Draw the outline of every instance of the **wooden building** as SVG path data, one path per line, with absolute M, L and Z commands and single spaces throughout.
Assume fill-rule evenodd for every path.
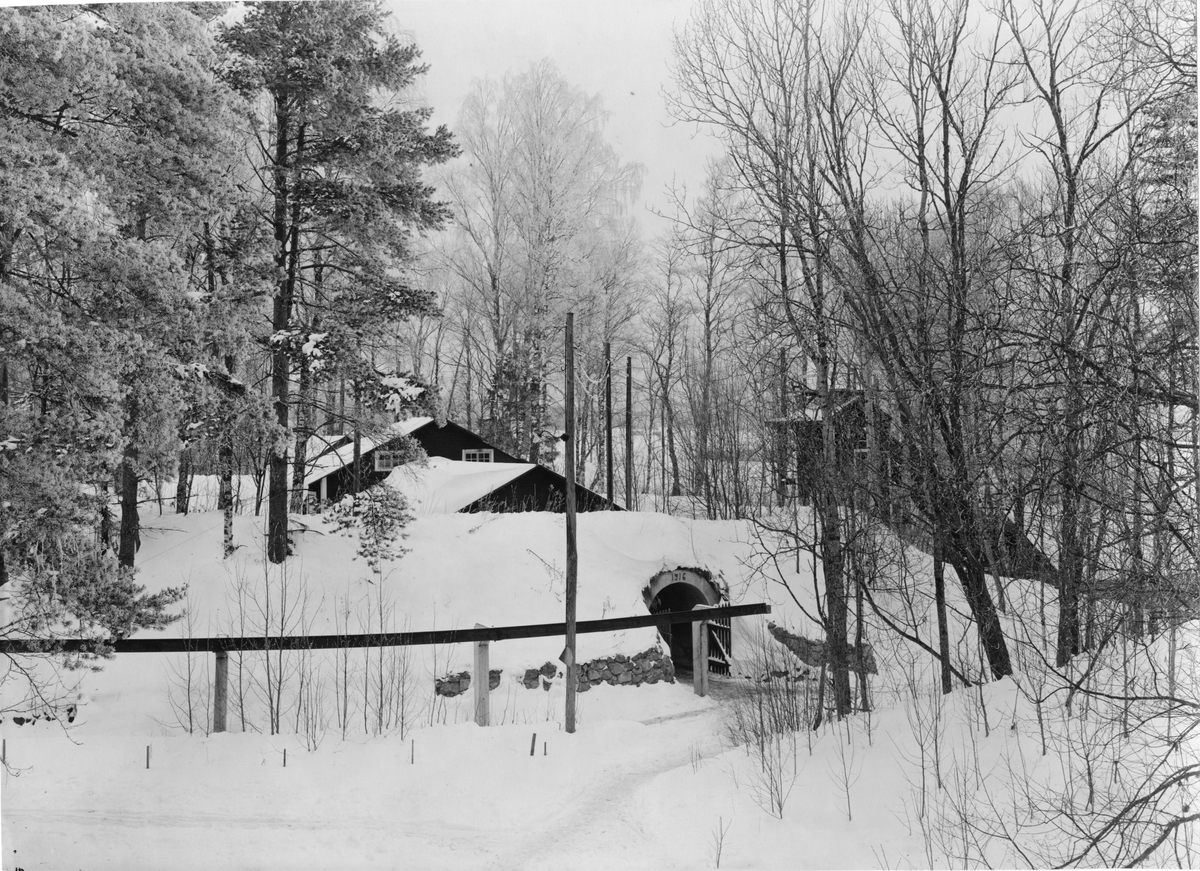
M 878 404 L 870 402 L 862 390 L 840 389 L 833 390 L 836 444 L 832 479 L 845 487 L 844 496 L 869 511 L 913 545 L 932 553 L 932 543 L 913 503 L 910 484 L 905 481 L 903 447 L 896 434 L 891 415 Z M 824 408 L 816 391 L 807 390 L 800 394 L 799 408 L 787 417 L 767 421 L 777 438 L 779 492 L 805 505 L 814 505 L 816 493 L 826 473 L 823 424 Z M 1007 517 L 989 516 L 980 508 L 979 524 L 986 543 L 981 558 L 986 568 L 1007 577 L 1035 579 L 1057 584 L 1055 564 L 1031 540 L 1022 525 Z
M 900 469 L 900 443 L 893 437 L 890 417 L 877 405 L 870 405 L 861 390 L 836 389 L 834 393 L 835 450 L 834 477 L 847 483 L 858 482 L 859 486 L 873 492 L 879 505 L 886 503 Z M 803 391 L 798 408 L 786 417 L 767 421 L 777 437 L 776 458 L 779 492 L 806 505 L 813 504 L 818 484 L 826 473 L 823 427 L 824 411 L 816 391 Z
M 306 477 L 306 488 L 318 501 L 337 500 L 355 491 L 355 484 L 361 490 L 383 481 L 410 458 L 412 440 L 420 445 L 428 457 L 449 460 L 454 463 L 493 464 L 487 476 L 475 475 L 477 485 L 480 481 L 492 489 L 460 507 L 456 506 L 451 510 L 469 513 L 476 512 L 565 511 L 565 478 L 550 468 L 524 461 L 487 442 L 475 433 L 451 421 L 440 424 L 429 416 L 400 421 L 381 437 L 360 436 L 358 466 L 355 462 L 353 436 L 338 436 L 315 458 Z M 578 511 L 619 510 L 593 491 L 576 483 L 576 502 Z

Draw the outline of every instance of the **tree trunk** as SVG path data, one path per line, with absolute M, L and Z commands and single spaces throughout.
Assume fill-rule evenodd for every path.
M 309 439 L 312 434 L 312 409 L 315 404 L 315 384 L 308 361 L 303 359 L 301 363 L 297 402 L 297 417 L 293 455 L 293 465 L 290 510 L 295 513 L 303 511 L 306 492 L 305 485 L 305 478 L 307 466 L 307 448 Z
M 1013 673 L 1006 642 L 996 609 L 986 584 L 986 573 L 978 557 L 967 557 L 960 551 L 950 555 L 950 563 L 958 575 L 969 606 L 976 623 L 981 643 L 994 679 L 1000 679 Z
M 633 441 L 632 392 L 632 358 L 627 356 L 626 375 L 625 423 L 625 510 L 636 510 L 633 477 L 634 462 Z
M 471 336 L 469 330 L 465 336 L 465 367 L 466 365 L 465 387 L 466 429 L 473 430 L 472 384 Z
M 192 468 L 191 451 L 190 445 L 185 444 L 180 451 L 175 501 L 175 512 L 186 516 L 189 512 Z
M 943 694 L 949 694 L 952 690 L 950 660 L 949 633 L 947 616 L 944 571 L 944 563 L 940 547 L 935 541 L 933 559 L 933 567 L 935 587 L 935 603 L 939 645 L 941 682 Z
M 277 336 L 290 327 L 299 256 L 299 204 L 293 193 L 289 155 L 291 124 L 287 109 L 277 105 L 276 116 L 276 139 L 273 170 L 274 182 L 273 226 L 276 245 L 275 263 L 278 276 L 273 302 L 272 326 Z M 274 563 L 282 563 L 287 557 L 288 499 L 288 464 L 286 452 L 286 435 L 289 423 L 290 353 L 286 341 L 273 342 L 271 358 L 271 392 L 279 434 L 271 453 L 269 465 L 267 558 Z M 298 164 L 304 145 L 304 131 L 302 125 L 297 136 L 296 159 Z
M 675 426 L 673 405 L 670 400 L 666 383 L 663 387 L 663 399 L 666 422 L 666 431 L 667 449 L 670 462 L 670 497 L 677 497 L 681 495 L 681 488 L 679 464 L 675 440 Z
M 1083 486 L 1079 466 L 1079 435 L 1076 424 L 1080 417 L 1072 410 L 1065 423 L 1067 431 L 1064 447 L 1064 461 L 1062 473 L 1061 512 L 1061 548 L 1059 572 L 1059 610 L 1057 630 L 1056 667 L 1064 667 L 1080 649 L 1080 616 L 1079 609 L 1083 556 L 1079 518 Z
M 354 397 L 354 416 L 355 414 L 353 433 L 352 493 L 355 500 L 362 489 L 362 470 L 361 433 L 359 422 L 362 418 L 361 399 L 356 389 Z
M 112 514 L 109 504 L 109 483 L 105 481 L 100 483 L 100 495 L 101 499 L 99 528 L 100 550 L 101 554 L 107 553 L 111 548 L 112 544 Z
M 234 553 L 233 524 L 234 503 L 232 482 L 233 470 L 233 444 L 234 416 L 231 397 L 225 397 L 227 408 L 224 425 L 220 437 L 218 451 L 219 479 L 219 499 L 220 507 L 223 512 L 223 557 L 228 558 Z M 232 354 L 225 356 L 226 373 L 232 378 L 235 372 L 236 360 Z
M 649 372 L 647 372 L 648 389 L 647 394 L 648 403 L 647 426 L 645 433 L 646 455 L 644 480 L 646 493 L 652 495 L 656 476 L 654 468 L 654 429 L 658 411 L 656 407 L 655 396 Z
M 223 519 L 223 555 L 226 559 L 234 553 L 233 520 L 234 509 L 232 487 L 232 451 L 223 437 L 219 450 L 220 476 L 220 484 L 219 498 L 222 503 Z
M 851 698 L 847 636 L 848 611 L 845 584 L 845 556 L 841 536 L 840 509 L 833 498 L 823 494 L 818 497 L 820 504 L 818 515 L 821 520 L 821 559 L 826 597 L 826 632 L 829 645 L 829 661 L 834 687 L 834 705 L 838 718 L 846 716 L 850 712 Z
M 856 620 L 855 657 L 860 695 L 860 711 L 870 711 L 870 702 L 868 680 L 868 676 L 864 614 L 864 586 L 866 582 L 866 575 L 861 568 L 861 555 L 859 569 L 856 573 Z
M 138 509 L 138 478 L 136 467 L 138 452 L 136 447 L 131 444 L 126 447 L 120 470 L 121 498 L 121 513 L 120 536 L 118 555 L 119 564 L 123 567 L 132 568 L 135 563 L 135 555 L 140 546 L 140 529 Z
M 255 483 L 255 517 L 260 516 L 261 512 L 264 494 L 264 485 L 269 467 L 269 458 L 261 465 L 256 465 L 252 471 Z

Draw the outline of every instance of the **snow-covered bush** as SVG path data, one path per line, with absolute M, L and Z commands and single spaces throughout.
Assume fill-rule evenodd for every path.
M 385 484 L 378 484 L 354 496 L 347 496 L 327 509 L 326 517 L 334 523 L 339 531 L 348 534 L 352 530 L 358 529 L 359 543 L 357 554 L 365 559 L 373 572 L 380 573 L 383 561 L 397 559 L 408 550 L 400 543 L 405 536 L 404 529 L 413 518 L 406 499 L 399 491 Z

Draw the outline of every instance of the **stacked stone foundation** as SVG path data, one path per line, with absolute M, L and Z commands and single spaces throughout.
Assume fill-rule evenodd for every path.
M 583 693 L 595 685 L 606 684 L 617 686 L 635 686 L 660 682 L 675 683 L 675 671 L 672 659 L 657 647 L 653 647 L 634 655 L 618 654 L 589 661 L 579 665 L 576 690 Z M 539 668 L 527 668 L 520 680 L 525 689 L 536 689 L 540 686 L 547 692 L 555 679 L 564 677 L 565 669 L 559 664 L 547 662 Z M 467 692 L 471 683 L 471 672 L 463 671 L 436 679 L 435 688 L 438 695 L 452 697 Z M 489 688 L 493 690 L 499 686 L 501 669 L 490 671 Z

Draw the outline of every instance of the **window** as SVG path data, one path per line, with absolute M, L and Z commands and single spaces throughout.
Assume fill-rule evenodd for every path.
M 493 449 L 465 449 L 462 453 L 462 458 L 464 462 L 482 462 L 489 463 L 493 462 Z
M 374 452 L 374 469 L 378 472 L 388 472 L 402 464 L 398 452 L 391 451 L 378 450 Z

